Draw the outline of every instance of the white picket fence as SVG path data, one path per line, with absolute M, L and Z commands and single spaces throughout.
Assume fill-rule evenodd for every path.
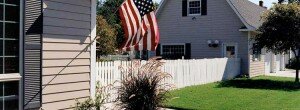
M 171 74 L 172 78 L 167 79 L 166 82 L 172 84 L 177 88 L 181 88 L 189 86 L 205 84 L 210 83 L 231 79 L 235 77 L 241 73 L 241 60 L 237 58 L 232 59 L 224 58 L 218 58 L 214 59 L 207 59 L 185 60 L 164 60 L 165 63 L 162 68 L 162 71 Z M 130 61 L 114 61 L 110 62 L 97 62 L 97 74 L 96 81 L 100 83 L 102 87 L 103 86 L 114 84 L 118 81 L 122 81 L 121 77 L 122 75 L 119 67 L 121 66 L 126 67 L 131 66 L 132 62 Z M 116 91 L 108 91 L 113 94 L 116 94 Z M 117 96 L 113 95 L 110 100 L 114 99 Z M 146 62 L 147 61 L 142 61 L 142 64 Z

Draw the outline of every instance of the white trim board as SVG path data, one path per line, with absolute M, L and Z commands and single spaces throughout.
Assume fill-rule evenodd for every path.
M 90 60 L 90 71 L 91 69 L 90 78 L 90 94 L 91 98 L 95 98 L 96 88 L 96 42 L 92 41 L 95 40 L 96 36 L 96 18 L 97 14 L 96 16 L 97 8 L 97 0 L 91 0 L 91 40 L 92 46 L 91 44 Z
M 5 82 L 14 81 L 18 81 L 23 77 L 18 73 L 15 73 L 11 74 L 0 74 L 0 82 Z

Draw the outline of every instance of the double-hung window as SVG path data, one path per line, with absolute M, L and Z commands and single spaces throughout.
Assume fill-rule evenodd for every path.
M 22 0 L 0 0 L 0 110 L 18 110 L 19 108 L 19 81 L 20 77 L 19 66 L 19 45 L 20 39 L 19 41 L 20 35 L 20 1 Z
M 188 0 L 188 14 L 191 15 L 201 15 L 201 0 Z

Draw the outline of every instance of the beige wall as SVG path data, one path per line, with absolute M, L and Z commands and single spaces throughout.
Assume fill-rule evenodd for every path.
M 71 108 L 75 103 L 75 98 L 82 100 L 88 98 L 90 95 L 90 47 L 84 51 L 82 50 L 90 43 L 91 13 L 91 4 L 90 0 L 44 0 L 44 17 L 43 52 L 43 76 L 42 80 L 43 88 L 46 84 L 47 86 L 42 92 L 42 108 L 46 110 L 50 110 L 65 109 Z M 48 86 L 47 84 L 51 79 L 55 77 L 59 72 L 60 73 Z M 79 55 L 73 62 L 72 60 L 78 55 Z M 83 53 L 79 52 L 83 51 Z
M 263 75 L 265 72 L 265 63 L 263 57 L 259 60 L 257 61 L 253 61 L 252 59 L 252 55 L 250 55 L 250 64 L 249 73 L 250 77 L 255 77 L 256 76 Z

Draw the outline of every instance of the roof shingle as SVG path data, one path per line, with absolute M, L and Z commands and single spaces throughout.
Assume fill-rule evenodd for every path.
M 244 19 L 246 23 L 256 29 L 258 29 L 262 24 L 261 16 L 263 13 L 263 12 L 267 10 L 267 9 L 253 3 L 247 0 L 229 0 L 229 1 L 233 6 L 238 13 L 242 18 L 243 19 Z

